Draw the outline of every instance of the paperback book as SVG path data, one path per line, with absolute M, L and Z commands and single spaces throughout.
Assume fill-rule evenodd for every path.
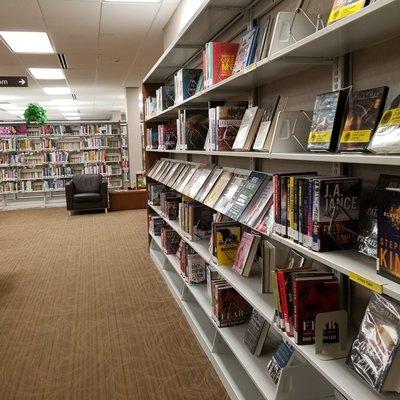
M 254 139 L 260 124 L 263 112 L 262 108 L 256 107 L 251 107 L 246 110 L 234 143 L 232 147 L 233 150 L 250 150 L 254 141 Z
M 257 44 L 258 33 L 259 29 L 258 27 L 254 27 L 254 28 L 244 34 L 241 39 L 236 58 L 233 70 L 234 75 L 253 63 Z
M 184 112 L 184 136 L 186 139 L 186 144 L 187 150 L 203 150 L 208 130 L 208 110 L 193 110 L 185 109 Z
M 270 324 L 262 316 L 257 310 L 253 309 L 248 325 L 244 338 L 244 342 L 248 348 L 251 353 L 257 356 L 261 356 L 263 347 L 268 335 Z
M 244 232 L 241 239 L 238 249 L 236 258 L 233 265 L 232 270 L 240 275 L 249 276 L 254 262 L 256 253 L 260 242 L 261 236 L 248 232 Z
M 224 170 L 220 175 L 210 191 L 204 201 L 204 204 L 208 206 L 209 207 L 213 208 L 215 204 L 218 200 L 224 190 L 229 183 L 233 175 L 233 173 L 229 171 Z
M 295 352 L 294 347 L 284 340 L 283 339 L 278 348 L 273 355 L 267 366 L 267 373 L 274 383 L 278 384 L 281 374 L 283 369 L 289 366 L 292 361 L 294 357 Z
M 195 197 L 196 200 L 203 203 L 216 182 L 217 182 L 219 178 L 223 171 L 223 169 L 217 167 L 213 169 L 206 181 L 200 189 L 196 196 Z
M 360 11 L 364 6 L 368 4 L 368 0 L 334 0 L 331 12 L 328 19 L 328 25 L 340 20 Z
M 212 230 L 213 228 L 214 246 L 215 246 L 214 255 L 219 266 L 232 267 L 236 259 L 239 245 L 241 237 L 242 229 L 241 224 L 233 222 L 222 222 L 218 223 L 213 223 Z

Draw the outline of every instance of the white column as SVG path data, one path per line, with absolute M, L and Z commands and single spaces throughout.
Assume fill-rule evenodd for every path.
M 139 87 L 128 87 L 126 90 L 126 106 L 127 114 L 126 114 L 128 130 L 129 154 L 130 176 L 132 188 L 135 184 L 136 171 L 143 170 L 143 165 L 141 133 L 140 115 L 139 106 Z
M 110 121 L 113 122 L 120 122 L 121 120 L 121 111 L 117 111 L 115 110 L 113 111 L 112 112 L 112 113 Z

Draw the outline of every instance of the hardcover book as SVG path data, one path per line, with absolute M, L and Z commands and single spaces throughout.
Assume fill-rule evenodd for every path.
M 308 150 L 315 151 L 335 151 L 337 147 L 338 137 L 342 127 L 343 117 L 349 89 L 342 89 L 337 91 L 321 94 L 317 96 L 314 108 L 311 127 L 308 142 Z
M 237 195 L 244 184 L 247 177 L 246 175 L 238 174 L 234 174 L 223 192 L 214 206 L 215 209 L 223 214 L 227 214 L 229 209 L 231 208 L 235 200 Z
M 222 106 L 218 106 L 215 111 L 216 115 L 215 121 L 216 127 L 215 131 L 216 137 L 215 150 L 222 151 L 231 151 L 234 143 L 246 110 L 246 107 Z
M 237 254 L 240 241 L 241 237 L 241 225 L 238 223 L 231 223 L 224 222 L 220 223 L 213 223 L 213 229 L 215 240 L 215 256 L 217 260 L 218 265 L 223 266 L 232 267 L 236 259 Z
M 165 225 L 162 229 L 162 240 L 164 251 L 167 254 L 176 254 L 181 239 L 179 234 L 171 228 Z
M 373 293 L 367 308 L 357 336 L 352 345 L 346 363 L 351 368 L 358 374 L 373 388 L 379 392 L 400 392 L 399 372 L 400 364 L 400 353 L 398 350 L 400 342 L 400 305 L 396 302 L 376 293 Z
M 272 132 L 271 128 L 273 119 L 280 99 L 279 95 L 268 98 L 263 106 L 264 111 L 262 116 L 261 121 L 253 146 L 253 150 L 260 151 L 264 151 L 269 150 L 267 144 L 270 140 L 266 141 L 269 135 L 270 135 L 272 139 Z
M 195 94 L 198 82 L 202 73 L 202 69 L 180 69 L 176 74 L 174 78 L 175 102 L 176 105 Z
M 379 191 L 378 200 L 378 212 L 377 216 L 378 222 L 378 274 L 382 275 L 400 284 L 400 197 L 400 193 L 399 189 L 384 189 Z
M 294 321 L 294 338 L 297 344 L 311 344 L 315 342 L 315 318 L 320 313 L 340 310 L 339 291 L 339 285 L 337 279 L 329 279 L 325 277 L 309 277 L 293 276 Z M 338 341 L 338 328 L 336 323 L 330 322 L 325 328 L 323 334 L 323 341 L 329 343 Z
M 160 125 L 159 127 L 161 136 L 163 137 L 164 147 L 165 150 L 173 150 L 176 148 L 177 140 L 177 129 L 176 125 L 171 124 L 169 125 Z
M 368 0 L 334 0 L 331 12 L 328 19 L 328 25 L 347 17 L 355 13 L 360 11 L 364 6 L 368 4 Z
M 354 92 L 350 99 L 349 109 L 341 135 L 338 149 L 341 151 L 363 151 L 367 150 L 368 145 L 381 117 L 385 104 L 388 89 L 387 85 L 386 86 L 355 92 Z
M 254 62 L 257 62 L 263 59 L 267 56 L 268 50 L 270 32 L 272 28 L 272 18 L 268 13 L 262 17 L 258 21 L 257 25 L 259 29 L 257 41 L 254 58 Z
M 263 110 L 258 107 L 251 107 L 246 110 L 234 143 L 232 147 L 233 150 L 250 150 L 252 145 L 259 126 L 261 121 Z
M 254 171 L 252 171 L 245 181 L 240 189 L 237 193 L 233 202 L 230 207 L 226 210 L 225 214 L 229 217 L 238 221 L 243 212 L 249 204 L 252 199 L 256 194 L 267 177 L 265 173 Z
M 216 167 L 211 173 L 206 181 L 200 189 L 196 196 L 195 197 L 196 200 L 203 203 L 205 199 L 222 173 L 224 169 Z
M 206 278 L 205 271 L 205 261 L 200 255 L 196 254 L 187 254 L 187 279 L 189 283 L 194 284 L 200 283 L 204 282 Z
M 313 181 L 314 186 L 313 197 L 313 226 L 312 249 L 316 251 L 325 251 L 350 248 L 354 246 L 356 238 L 356 234 L 359 216 L 359 209 L 362 179 L 356 178 L 342 178 L 338 177 L 328 178 L 320 178 L 316 177 Z
M 220 175 L 207 196 L 204 201 L 204 204 L 208 206 L 209 207 L 213 208 L 215 204 L 218 200 L 224 190 L 229 183 L 233 175 L 233 173 L 225 170 Z
M 234 65 L 233 72 L 235 74 L 239 72 L 243 69 L 250 65 L 254 62 L 254 58 L 256 47 L 259 27 L 255 27 L 247 32 L 242 36 L 237 54 L 236 60 Z
M 277 384 L 281 375 L 282 370 L 286 367 L 289 366 L 294 357 L 295 352 L 294 347 L 287 342 L 283 340 L 282 341 L 278 348 L 273 355 L 267 366 L 267 373 L 275 384 Z
M 379 194 L 382 189 L 389 188 L 400 189 L 400 176 L 381 174 L 378 180 L 373 193 L 368 203 L 368 207 L 360 219 L 360 225 L 359 234 L 357 238 L 357 248 L 359 252 L 371 257 L 377 258 L 378 238 L 378 230 L 377 211 Z
M 249 276 L 255 257 L 258 247 L 260 240 L 260 236 L 248 232 L 244 232 L 241 239 L 237 253 L 236 259 L 233 265 L 232 270 L 241 275 L 245 276 Z
M 211 72 L 212 82 L 213 85 L 227 78 L 232 75 L 233 70 L 235 63 L 236 58 L 239 47 L 239 43 L 210 42 L 212 54 L 211 57 L 208 61 L 212 68 Z
M 208 130 L 208 110 L 188 110 L 184 110 L 184 127 L 186 140 L 187 150 L 203 150 Z
M 375 153 L 390 154 L 396 154 L 400 153 L 400 108 L 392 108 L 384 112 L 377 129 L 370 142 L 368 149 Z M 399 107 L 398 105 L 395 107 Z
M 248 348 L 251 353 L 257 356 L 261 356 L 263 347 L 267 337 L 270 328 L 270 324 L 262 316 L 257 310 L 253 309 L 248 325 L 244 338 L 244 342 Z
M 186 195 L 194 199 L 197 194 L 213 170 L 213 166 L 203 165 L 199 165 L 195 173 L 182 192 Z

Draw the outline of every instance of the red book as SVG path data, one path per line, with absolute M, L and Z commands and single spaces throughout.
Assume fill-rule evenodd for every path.
M 239 43 L 234 43 L 212 42 L 212 65 L 213 69 L 212 80 L 212 84 L 215 84 L 227 78 L 232 75 L 233 70 L 239 46 Z
M 339 289 L 339 285 L 337 280 L 327 276 L 311 277 L 294 277 L 293 282 L 294 312 L 294 337 L 297 344 L 311 344 L 315 342 L 315 318 L 320 313 L 340 310 Z M 324 330 L 323 337 L 323 342 L 336 342 L 338 339 L 338 328 L 336 323 L 329 323 Z
M 287 296 L 288 294 L 286 290 L 285 281 L 285 271 L 283 270 L 276 270 L 275 272 L 276 274 L 278 286 L 280 302 L 282 313 L 283 318 L 285 322 L 285 329 L 284 329 L 286 332 L 286 322 L 288 315 L 289 310 L 288 305 L 288 300 Z

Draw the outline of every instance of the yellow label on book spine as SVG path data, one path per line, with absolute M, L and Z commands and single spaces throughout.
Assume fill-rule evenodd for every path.
M 379 284 L 364 277 L 358 274 L 352 272 L 349 276 L 350 280 L 351 280 L 363 286 L 364 286 L 373 291 L 381 294 L 383 291 L 383 285 Z
M 355 3 L 348 5 L 343 5 L 342 7 L 338 7 L 332 10 L 329 17 L 328 21 L 328 25 L 334 22 L 349 16 L 355 13 L 360 11 L 364 6 L 365 2 L 365 0 L 360 0 L 356 3 Z
M 368 143 L 370 139 L 372 130 L 346 130 L 348 131 L 343 131 L 340 142 L 343 143 Z
M 309 139 L 309 143 L 329 143 L 331 139 L 331 131 L 311 131 L 310 134 Z
M 400 108 L 394 108 L 396 109 L 391 109 L 386 111 L 383 115 L 380 122 L 379 126 L 385 126 L 400 125 Z

